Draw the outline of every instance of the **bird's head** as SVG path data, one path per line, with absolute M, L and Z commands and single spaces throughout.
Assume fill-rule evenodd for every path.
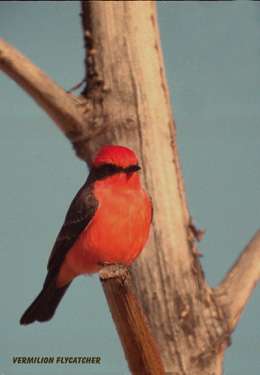
M 137 173 L 141 168 L 138 164 L 138 160 L 136 155 L 133 150 L 129 149 L 129 148 L 117 145 L 104 145 L 98 152 L 92 164 L 92 169 L 91 171 L 92 179 L 97 180 L 104 180 L 108 181 L 108 179 L 114 183 L 138 183 L 139 185 L 139 177 Z

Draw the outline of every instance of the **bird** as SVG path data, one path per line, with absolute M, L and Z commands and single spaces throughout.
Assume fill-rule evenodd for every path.
M 130 266 L 141 252 L 148 239 L 153 213 L 153 208 L 151 198 L 143 188 L 139 172 L 141 168 L 138 162 L 138 158 L 133 150 L 124 146 L 116 145 L 103 145 L 97 153 L 93 161 L 86 181 L 74 198 L 65 217 L 64 223 L 59 232 L 49 258 L 47 268 L 47 274 L 40 293 L 20 318 L 20 325 L 27 325 L 37 321 L 42 322 L 49 321 L 53 316 L 61 300 L 74 278 L 81 275 L 90 275 L 100 271 L 105 265 L 121 265 Z

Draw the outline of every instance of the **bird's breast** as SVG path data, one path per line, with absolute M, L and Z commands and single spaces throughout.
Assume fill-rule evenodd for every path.
M 70 262 L 74 269 L 77 268 L 78 273 L 88 273 L 92 265 L 107 263 L 131 264 L 141 251 L 146 243 L 149 233 L 149 229 L 151 221 L 152 211 L 151 201 L 147 195 L 141 188 L 139 189 L 105 188 L 102 187 L 94 189 L 94 194 L 99 203 L 97 209 L 93 218 L 74 245 L 73 251 L 70 251 Z

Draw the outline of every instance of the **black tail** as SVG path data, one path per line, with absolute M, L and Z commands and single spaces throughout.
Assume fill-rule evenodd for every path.
M 53 316 L 58 305 L 70 284 L 70 283 L 61 288 L 57 288 L 55 280 L 47 284 L 49 285 L 44 285 L 42 290 L 34 301 L 28 308 L 24 313 L 20 320 L 20 324 L 25 325 L 30 324 L 36 321 L 42 322 L 50 320 Z

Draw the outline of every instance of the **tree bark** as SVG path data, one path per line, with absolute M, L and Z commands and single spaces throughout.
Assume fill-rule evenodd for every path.
M 154 1 L 83 1 L 81 14 L 86 48 L 86 87 L 78 99 L 49 84 L 49 92 L 39 87 L 51 81 L 36 70 L 30 75 L 30 62 L 24 65 L 16 65 L 14 56 L 4 43 L 0 41 L 0 67 L 25 89 L 49 114 L 63 130 L 73 144 L 78 156 L 88 161 L 102 145 L 109 143 L 125 145 L 133 148 L 138 154 L 143 169 L 143 182 L 152 197 L 154 209 L 153 228 L 149 244 L 132 268 L 131 272 L 135 290 L 144 310 L 160 350 L 165 370 L 168 374 L 221 375 L 224 352 L 230 341 L 230 335 L 235 327 L 253 289 L 260 277 L 260 236 L 258 232 L 219 286 L 215 289 L 210 288 L 205 279 L 198 257 L 197 242 L 201 235 L 192 222 L 187 204 L 177 148 L 175 125 L 171 109 L 160 44 Z M 157 373 L 156 366 L 148 367 L 150 355 L 157 357 L 156 346 L 151 338 L 141 310 L 131 288 L 122 275 L 112 275 L 109 269 L 101 278 L 108 302 L 132 371 L 139 374 Z M 143 348 L 146 359 L 138 369 L 134 368 L 134 359 L 138 354 L 131 339 L 141 348 L 142 332 L 148 335 L 146 341 L 151 343 L 147 351 Z M 132 311 L 141 319 L 141 326 L 133 324 Z M 69 107 L 68 114 L 64 112 L 63 105 L 66 101 Z M 131 337 L 128 342 L 126 332 L 130 332 Z M 116 297 L 120 289 L 119 302 Z
M 170 373 L 191 374 L 212 374 L 216 361 L 216 354 L 226 342 L 228 335 L 228 328 L 223 319 L 222 309 L 216 304 L 213 292 L 207 285 L 196 255 L 194 231 L 192 229 L 186 201 L 176 143 L 175 126 L 171 110 L 160 45 L 154 2 L 101 2 L 91 1 L 82 3 L 83 24 L 86 46 L 92 53 L 86 57 L 87 79 L 88 85 L 84 95 L 89 99 L 95 94 L 102 103 L 95 115 L 95 119 L 101 128 L 100 136 L 90 141 L 90 147 L 94 149 L 104 143 L 116 143 L 132 147 L 138 154 L 142 164 L 144 185 L 152 197 L 154 208 L 153 232 L 149 244 L 135 264 L 132 273 L 137 294 L 141 301 L 160 348 L 166 371 Z
M 123 269 L 116 266 L 110 266 L 100 272 L 100 277 L 110 309 L 114 321 L 123 347 L 127 357 L 129 367 L 132 373 L 138 375 L 163 375 L 165 374 L 157 346 L 152 336 L 146 319 L 133 291 L 131 278 L 127 270 L 123 266 Z

